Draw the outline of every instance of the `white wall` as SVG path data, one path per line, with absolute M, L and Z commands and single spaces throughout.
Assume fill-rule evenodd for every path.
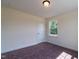
M 77 51 L 78 49 L 78 35 L 77 37 L 78 33 L 78 27 L 77 29 L 78 25 L 78 13 L 77 15 L 78 12 L 76 10 L 74 11 L 60 15 L 55 17 L 55 18 L 58 22 L 58 36 L 57 37 L 49 36 L 48 33 L 48 23 L 53 17 L 52 18 L 48 18 L 46 21 L 46 35 L 47 33 L 46 37 L 48 41 L 48 42 L 61 46 L 72 49 Z
M 42 18 L 28 14 L 24 13 L 25 12 L 18 11 L 14 9 L 2 7 L 2 11 L 0 12 L 2 12 L 1 27 L 1 33 L 2 31 L 1 35 L 2 39 L 1 37 L 1 51 L 2 53 L 10 51 L 21 48 L 33 45 L 44 41 L 45 32 L 44 34 L 45 28 L 45 20 Z
M 2 15 L 1 22 L 1 33 L 2 31 L 1 36 L 1 51 L 2 53 L 10 51 L 21 48 L 26 47 L 37 44 L 41 42 L 46 42 L 46 41 L 51 43 L 59 45 L 65 47 L 72 49 L 77 51 L 78 49 L 78 44 L 77 31 L 78 33 L 77 28 L 77 24 L 78 18 L 77 20 L 78 16 L 77 11 L 75 11 L 64 14 L 57 16 L 55 18 L 58 22 L 58 35 L 57 37 L 49 36 L 48 33 L 48 23 L 51 18 L 50 18 L 46 20 L 43 19 L 43 18 L 35 16 L 19 11 L 18 11 L 14 9 L 2 7 L 1 13 L 2 11 L 1 17 Z M 46 28 L 45 30 L 45 26 L 46 24 Z

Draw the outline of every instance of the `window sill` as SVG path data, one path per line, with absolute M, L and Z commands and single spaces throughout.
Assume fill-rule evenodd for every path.
M 49 36 L 57 37 L 59 35 L 55 34 L 49 34 Z

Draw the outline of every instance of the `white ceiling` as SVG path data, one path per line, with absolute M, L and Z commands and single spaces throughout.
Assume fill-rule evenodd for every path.
M 23 11 L 34 15 L 43 17 L 46 18 L 44 17 L 49 17 L 59 15 L 59 14 L 68 12 L 74 10 L 78 8 L 78 4 L 77 6 L 78 2 L 78 0 L 50 0 L 50 6 L 47 8 L 46 8 L 42 5 L 42 1 L 44 0 L 3 0 L 1 1 L 2 3 L 2 7 L 4 5 L 10 7 Z

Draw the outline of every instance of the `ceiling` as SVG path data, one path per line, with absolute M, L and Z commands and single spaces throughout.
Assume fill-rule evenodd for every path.
M 38 16 L 44 17 L 44 18 L 58 15 L 64 13 L 74 10 L 77 10 L 78 9 L 78 5 L 76 4 L 78 4 L 78 0 L 50 0 L 50 6 L 47 8 L 46 8 L 42 5 L 42 1 L 44 0 L 3 0 L 1 1 L 2 5 L 3 7 L 3 5 L 6 6 L 17 9 L 18 10 L 32 14 Z

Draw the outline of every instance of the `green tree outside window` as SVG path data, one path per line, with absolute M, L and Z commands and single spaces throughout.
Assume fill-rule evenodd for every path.
M 50 34 L 57 35 L 58 34 L 57 25 L 57 20 L 51 20 L 49 23 L 49 28 Z

